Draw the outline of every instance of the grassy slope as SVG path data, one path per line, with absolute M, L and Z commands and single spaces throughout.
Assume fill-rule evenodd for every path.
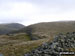
M 26 34 L 24 33 L 20 33 L 18 34 L 6 35 L 0 35 L 0 46 L 6 45 L 9 44 L 20 43 L 22 41 L 27 41 L 31 40 L 29 36 Z
M 29 26 L 27 27 L 32 29 L 32 34 L 42 36 L 46 37 L 44 36 L 49 37 L 54 37 L 52 36 L 59 34 L 57 33 L 62 33 L 71 32 L 75 31 L 75 21 L 64 21 L 60 22 L 47 22 L 35 24 Z
M 0 48 L 0 53 L 4 54 L 6 56 L 24 56 L 25 53 L 29 52 L 34 49 L 41 45 L 43 43 L 48 41 L 48 39 L 42 39 L 40 40 L 28 41 L 27 42 L 23 41 L 19 43 L 17 43 L 10 45 L 5 45 L 1 47 Z
M 0 53 L 1 53 L 5 56 L 22 56 L 26 53 L 36 48 L 45 42 L 48 42 L 49 40 L 50 39 L 45 39 L 35 40 L 31 40 L 29 36 L 27 34 L 23 33 L 19 33 L 17 34 L 4 35 L 0 35 Z

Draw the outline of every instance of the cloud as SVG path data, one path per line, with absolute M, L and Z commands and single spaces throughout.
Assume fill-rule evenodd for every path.
M 10 3 L 10 4 L 7 3 L 3 5 L 0 11 L 1 13 L 0 12 L 1 16 L 23 16 L 27 14 L 31 14 L 33 12 L 33 8 L 32 4 L 24 3 L 12 3 L 14 4 Z M 10 9 L 9 10 L 9 8 L 10 8 Z
M 10 21 L 14 22 L 15 20 L 15 22 L 20 21 L 25 21 L 23 20 L 27 21 L 28 17 L 36 12 L 35 8 L 36 9 L 31 3 L 21 2 L 23 3 L 18 2 L 17 4 L 17 2 L 13 3 L 14 2 L 10 2 L 8 3 L 2 4 L 0 7 L 0 21 L 3 22 L 1 21 L 6 22 L 4 21 L 8 22 L 12 22 Z
M 75 20 L 75 15 L 74 17 L 75 13 L 75 5 L 74 7 L 75 3 L 75 0 L 6 0 L 8 1 L 4 0 L 0 0 L 0 22 L 1 22 L 5 23 L 3 22 L 7 23 L 8 22 L 9 23 L 14 22 L 18 22 L 23 24 L 28 25 L 40 22 L 47 22 L 52 21 L 67 20 Z

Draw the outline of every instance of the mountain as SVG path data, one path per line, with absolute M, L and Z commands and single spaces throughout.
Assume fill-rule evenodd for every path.
M 10 23 L 6 24 L 0 24 L 0 34 L 6 34 L 12 31 L 14 31 L 24 28 L 25 26 L 21 24 L 17 23 Z
M 58 33 L 62 33 L 71 32 L 75 31 L 75 21 L 59 21 L 57 22 L 44 22 L 31 25 L 28 26 L 20 30 L 19 32 L 25 32 L 30 35 L 33 34 L 31 35 L 38 36 L 38 38 L 40 38 L 52 37 L 58 34 Z M 36 36 L 35 38 L 37 38 Z M 40 36 L 41 36 L 42 37 L 40 37 Z
M 44 22 L 30 25 L 23 28 L 19 30 L 15 31 L 12 32 L 15 33 L 23 33 L 21 32 L 26 33 L 29 35 L 31 35 L 29 36 L 33 39 L 37 39 L 46 38 L 51 37 L 49 38 L 53 37 L 58 34 L 61 33 L 74 32 L 75 30 L 75 21 L 59 21 L 55 22 Z

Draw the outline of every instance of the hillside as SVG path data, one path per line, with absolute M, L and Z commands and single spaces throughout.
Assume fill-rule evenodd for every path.
M 17 23 L 11 23 L 7 24 L 0 24 L 0 34 L 6 34 L 12 31 L 18 30 L 24 28 L 25 26 L 21 24 Z
M 47 22 L 39 23 L 27 26 L 27 27 L 20 30 L 19 32 L 25 32 L 29 34 L 31 34 L 35 36 L 38 36 L 40 38 L 53 37 L 54 36 L 58 34 L 58 33 L 62 33 L 71 32 L 75 31 L 75 21 L 61 21 L 59 22 Z M 41 36 L 42 37 L 40 37 L 40 36 Z
M 48 46 L 48 49 L 50 47 L 49 51 L 50 50 L 49 54 L 51 51 L 55 51 L 54 48 L 52 49 L 51 45 L 52 47 L 53 45 L 53 47 L 56 46 L 56 43 L 58 43 L 59 48 L 61 48 L 61 46 L 59 46 L 61 40 L 61 43 L 63 41 L 67 41 L 67 44 L 69 44 L 71 39 L 71 41 L 73 40 L 74 42 L 75 38 L 74 40 L 75 32 L 75 28 L 74 24 L 75 26 L 75 21 L 63 21 L 61 22 L 47 22 L 39 23 L 27 26 L 21 29 L 20 27 L 20 31 L 19 29 L 18 31 L 16 26 L 15 28 L 16 30 L 11 30 L 14 32 L 9 32 L 9 34 L 1 35 L 0 36 L 0 55 L 3 54 L 1 55 L 10 56 L 22 56 L 26 55 L 24 54 L 29 55 L 29 53 L 35 55 L 35 53 L 38 55 L 40 54 L 37 54 L 39 51 L 38 49 L 44 50 L 45 52 L 47 51 L 41 48 L 46 47 Z M 63 48 L 66 47 L 67 47 L 65 43 L 63 42 L 65 44 Z M 47 42 L 47 44 L 49 44 L 49 45 L 47 45 L 43 44 Z M 75 51 L 75 48 L 70 49 Z M 75 44 L 71 42 L 71 46 L 72 45 Z M 12 28 L 7 28 L 8 30 Z M 64 33 L 68 32 L 67 33 L 67 34 Z M 54 36 L 56 37 L 54 39 Z M 50 43 L 53 43 L 51 44 L 50 46 Z M 42 44 L 43 47 L 41 47 Z M 75 46 L 75 45 L 73 46 L 74 48 Z M 9 25 L 11 26 L 10 23 Z M 68 33 L 71 32 L 73 33 Z M 39 40 L 34 40 L 37 39 Z M 57 34 L 59 34 L 58 36 Z M 57 36 L 55 36 L 55 35 L 57 35 Z M 58 48 L 57 50 L 59 50 Z M 62 33 L 64 34 L 61 34 Z
M 19 34 L 5 35 L 0 35 L 0 56 L 24 56 L 25 53 L 29 52 L 39 46 L 43 43 L 47 42 L 48 40 L 49 39 L 44 39 L 34 40 L 34 41 L 30 39 L 30 38 L 27 34 L 23 33 L 19 33 Z

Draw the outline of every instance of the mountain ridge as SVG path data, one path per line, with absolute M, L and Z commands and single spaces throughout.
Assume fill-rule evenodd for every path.
M 18 30 L 24 28 L 25 26 L 21 24 L 17 23 L 8 23 L 4 24 L 0 24 L 0 34 L 6 34 L 12 31 Z
M 52 37 L 58 34 L 59 33 L 64 33 L 71 32 L 75 31 L 75 21 L 57 21 L 55 22 L 44 22 L 30 25 L 22 29 L 21 30 L 25 32 L 25 30 L 28 31 L 26 30 L 30 31 L 27 29 L 31 29 L 31 32 L 30 30 L 31 34 L 40 36 L 45 37 Z M 30 34 L 30 33 L 29 32 L 29 34 Z

